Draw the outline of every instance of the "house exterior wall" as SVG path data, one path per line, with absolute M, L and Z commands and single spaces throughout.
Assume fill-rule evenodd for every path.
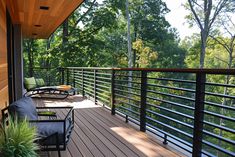
M 0 109 L 4 108 L 8 103 L 9 99 L 8 98 L 8 72 L 7 55 L 7 35 L 6 18 L 6 0 L 0 0 Z

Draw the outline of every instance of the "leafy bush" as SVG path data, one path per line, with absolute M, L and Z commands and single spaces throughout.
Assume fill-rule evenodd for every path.
M 13 121 L 10 117 L 9 121 L 9 125 L 4 125 L 4 123 L 0 129 L 0 156 L 9 157 L 36 157 L 39 155 L 35 152 L 38 148 L 37 144 L 35 143 L 36 137 L 36 129 L 35 127 L 31 127 L 27 121 L 27 120 L 20 121 L 16 120 Z

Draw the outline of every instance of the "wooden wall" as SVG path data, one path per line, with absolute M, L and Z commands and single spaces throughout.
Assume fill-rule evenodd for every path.
M 6 16 L 6 0 L 0 0 L 0 109 L 4 108 L 8 103 L 8 76 L 7 59 L 7 39 Z M 1 119 L 1 115 L 0 113 L 0 117 Z

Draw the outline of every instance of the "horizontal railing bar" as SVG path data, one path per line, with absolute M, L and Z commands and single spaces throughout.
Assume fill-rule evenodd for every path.
M 177 137 L 172 135 L 173 134 L 169 134 L 169 133 L 162 130 L 148 123 L 147 124 L 147 130 L 155 134 L 157 134 L 155 132 L 148 128 L 149 127 L 163 134 L 165 134 L 171 138 L 177 141 L 182 143 L 187 146 L 192 148 L 192 144 Z M 191 153 L 193 153 L 187 149 L 184 149 L 187 151 Z M 172 144 L 172 141 L 168 139 L 167 141 L 171 142 Z M 165 137 L 160 137 L 163 138 Z
M 127 102 L 125 102 L 121 100 L 116 100 L 115 104 L 123 103 L 136 108 L 139 109 L 140 109 L 140 107 L 134 104 Z
M 146 119 L 150 120 L 158 124 L 168 128 L 169 129 L 173 130 L 184 135 L 189 138 L 193 138 L 193 135 L 182 131 L 181 130 L 169 125 L 159 121 L 148 116 L 146 116 Z
M 140 100 L 137 100 L 123 95 L 115 93 L 115 96 L 117 96 L 125 98 L 129 100 L 130 100 L 140 103 Z
M 220 147 L 214 144 L 204 140 L 202 140 L 202 143 L 207 145 L 211 147 L 224 153 L 228 155 L 235 156 L 235 153 L 222 148 L 223 147 Z
M 147 98 L 158 101 L 165 103 L 166 103 L 176 106 L 182 107 L 186 109 L 192 110 L 196 109 L 194 107 L 188 106 L 175 102 L 170 101 L 157 98 L 148 96 Z
M 94 89 L 91 89 L 85 86 L 84 85 L 85 92 L 87 90 L 93 92 Z
M 228 128 L 217 124 L 212 123 L 207 121 L 203 121 L 204 124 L 209 125 L 216 128 L 229 132 L 235 134 L 235 130 L 233 129 Z
M 189 119 L 194 120 L 194 117 L 192 116 L 181 113 L 180 112 L 165 108 L 160 106 L 154 105 L 147 103 L 146 102 L 147 105 L 160 109 L 173 113 L 184 117 Z
M 187 97 L 177 95 L 173 94 L 165 93 L 152 90 L 147 90 L 147 92 L 148 92 L 161 95 L 172 97 L 181 99 L 190 101 L 195 102 L 195 99 Z
M 83 78 L 85 82 L 86 81 L 94 82 L 94 79 L 87 78 Z
M 75 78 L 79 78 L 78 77 L 80 78 L 84 75 L 76 73 L 74 74 Z
M 105 86 L 98 83 L 96 83 L 97 88 L 98 87 L 105 88 L 108 92 L 109 91 L 111 87 L 109 86 Z M 109 90 L 107 90 L 107 89 L 108 89 Z
M 88 75 L 84 74 L 83 77 L 84 79 L 89 78 L 90 79 L 94 79 L 94 74 L 92 75 Z
M 114 88 L 115 91 L 121 92 L 133 95 L 138 96 L 140 96 L 140 94 L 135 93 L 127 91 L 122 90 L 120 89 Z
M 182 83 L 186 83 L 195 84 L 196 82 L 197 81 L 187 80 L 178 79 L 166 78 L 160 78 L 150 77 L 146 77 L 151 80 L 152 79 L 153 80 L 166 81 L 178 82 Z
M 99 76 L 96 76 L 97 79 L 107 80 L 111 81 L 111 78 L 103 77 Z
M 94 75 L 88 75 L 90 76 L 86 75 L 83 75 L 83 79 L 87 79 L 85 78 L 90 79 L 94 79 Z
M 129 121 L 130 119 L 129 118 L 131 118 L 137 121 L 138 123 L 139 121 L 139 119 L 130 114 L 126 113 L 129 111 L 125 111 L 127 112 L 121 110 L 118 108 L 116 108 L 116 112 L 117 111 L 129 117 L 128 118 Z M 135 123 L 138 125 L 140 124 Z
M 117 105 L 115 106 L 118 108 L 120 108 L 125 110 L 131 113 L 133 113 L 138 116 L 140 115 L 140 113 L 132 110 L 123 106 Z
M 128 77 L 137 78 L 141 78 L 141 76 L 128 75 L 115 74 L 115 76 Z
M 85 94 L 88 94 L 93 97 L 94 94 L 87 90 L 86 89 Z
M 84 80 L 84 85 L 83 83 L 84 87 L 90 87 L 94 89 L 94 88 L 93 84 L 91 83 L 86 83 L 85 82 Z M 92 84 L 91 86 L 90 84 L 91 84 Z
M 110 98 L 110 96 L 104 94 L 97 91 L 96 94 L 107 98 Z
M 115 81 L 119 82 L 123 82 L 128 83 L 129 82 L 135 84 L 139 84 L 140 85 L 142 83 L 133 81 L 123 80 L 118 80 L 116 79 L 113 81 L 117 82 Z
M 216 156 L 206 151 L 202 150 L 201 153 L 203 154 L 208 156 L 206 157 L 216 157 Z
M 140 88 L 134 87 L 133 86 L 131 87 L 126 86 L 119 84 L 115 83 L 114 85 L 120 87 L 128 88 L 131 89 L 140 90 Z
M 85 70 L 111 70 L 114 68 L 107 68 L 93 67 L 65 67 L 68 69 L 72 69 Z
M 169 89 L 177 90 L 184 91 L 188 92 L 195 93 L 196 91 L 192 89 L 182 88 L 173 87 L 160 85 L 154 84 L 147 84 L 148 86 L 159 87 Z
M 101 88 L 96 87 L 96 90 L 107 93 L 108 92 L 110 92 Z
M 81 85 L 82 87 L 82 82 L 75 80 L 75 83 Z
M 204 110 L 203 112 L 206 114 L 217 117 L 228 120 L 233 121 L 235 121 L 235 118 L 229 117 L 219 114 L 208 111 Z
M 230 106 L 227 106 L 216 103 L 212 102 L 204 101 L 205 104 L 217 107 L 231 110 L 235 111 L 235 108 Z
M 208 95 L 220 97 L 227 98 L 235 99 L 235 96 L 227 95 L 218 93 L 206 92 L 204 93 Z
M 217 83 L 207 82 L 204 84 L 209 85 L 218 86 L 231 88 L 235 88 L 235 85 L 229 84 L 223 84 Z
M 105 109 L 110 110 L 110 102 L 108 103 L 100 101 L 102 100 L 97 99 L 97 104 L 104 107 Z
M 120 108 L 125 110 L 131 113 L 133 113 L 138 116 L 141 114 L 137 112 L 125 107 L 121 106 L 117 105 L 119 106 L 116 106 L 116 108 Z
M 94 74 L 94 71 L 83 71 L 84 76 L 86 74 Z
M 152 111 L 148 109 L 146 111 L 150 113 L 158 116 L 164 118 L 168 120 L 170 120 L 178 124 L 182 125 L 191 129 L 195 128 L 191 125 L 180 121 L 170 117 L 166 116 L 162 114 L 160 114 L 156 112 Z
M 235 141 L 225 138 L 219 135 L 214 134 L 205 130 L 203 130 L 203 133 L 210 136 L 223 141 L 233 145 L 235 146 Z
M 96 72 L 97 75 L 100 75 L 111 76 L 111 73 L 104 73 Z
M 96 82 L 107 84 L 109 84 L 110 86 L 111 82 L 107 82 L 99 80 L 96 80 Z
M 139 119 L 136 118 L 126 114 L 127 113 L 122 113 L 124 112 L 117 109 L 116 110 L 117 112 L 116 113 L 120 116 L 124 118 L 126 118 L 127 115 L 128 117 L 128 121 L 130 121 L 137 125 L 139 125 Z
M 97 95 L 96 97 L 99 99 L 102 99 L 100 100 L 107 102 L 105 103 L 110 103 L 110 101 L 104 98 Z
M 85 86 L 89 86 L 87 85 L 92 86 L 94 85 L 94 82 L 88 82 L 87 80 L 83 80 L 84 87 Z

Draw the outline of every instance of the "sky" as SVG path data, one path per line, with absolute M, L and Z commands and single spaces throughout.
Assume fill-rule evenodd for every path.
M 197 27 L 189 28 L 189 26 L 186 21 L 185 16 L 189 14 L 189 11 L 185 10 L 185 9 L 182 4 L 185 4 L 187 0 L 163 0 L 166 4 L 170 11 L 166 16 L 166 20 L 170 23 L 172 27 L 176 28 L 179 33 L 180 38 L 183 39 L 187 36 L 189 36 L 193 34 L 194 33 L 199 33 L 199 29 Z

